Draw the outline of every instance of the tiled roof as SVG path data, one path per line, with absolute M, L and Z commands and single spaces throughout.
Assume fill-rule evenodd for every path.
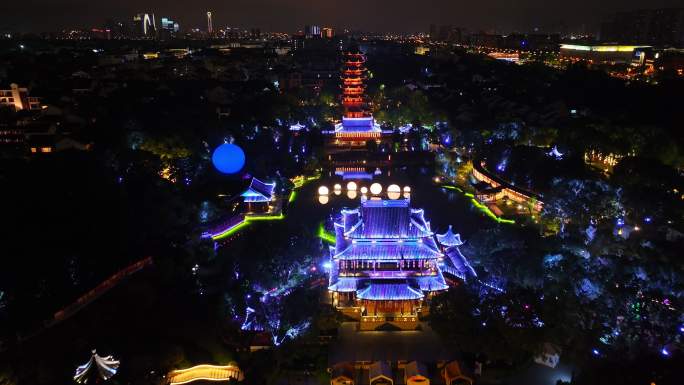
M 343 210 L 343 220 L 346 235 L 352 238 L 376 239 L 387 238 L 413 238 L 426 237 L 431 235 L 430 225 L 424 219 L 422 210 L 410 209 L 408 200 L 368 200 L 363 202 L 360 210 Z
M 446 283 L 442 274 L 438 270 L 438 274 L 434 276 L 428 276 L 412 278 L 416 281 L 418 287 L 425 292 L 439 291 L 448 289 L 448 285 Z
M 355 235 L 365 238 L 392 238 L 407 237 L 409 234 L 409 226 L 408 207 L 400 207 L 366 206 L 362 206 L 362 216 L 363 224 L 360 233 L 357 231 Z
M 367 288 L 358 291 L 356 298 L 370 300 L 401 300 L 422 299 L 424 296 L 422 292 L 412 288 L 405 281 L 403 282 L 389 283 L 371 282 Z
M 362 118 L 343 118 L 342 124 L 339 128 L 335 127 L 337 131 L 354 132 L 377 132 L 381 131 L 380 127 L 377 125 L 372 117 L 366 117 Z
M 358 279 L 354 277 L 336 277 L 337 281 L 331 285 L 330 285 L 328 289 L 333 291 L 340 292 L 355 292 L 357 289 Z
M 452 231 L 452 226 L 450 225 L 446 233 L 442 234 L 437 234 L 436 236 L 439 243 L 447 247 L 455 246 L 459 246 L 463 244 L 459 234 L 454 234 Z
M 425 243 L 417 241 L 405 241 L 401 242 L 395 241 L 352 241 L 352 244 L 340 253 L 334 256 L 335 259 L 354 260 L 390 260 L 413 259 L 433 259 L 441 256 L 441 253 L 429 243 Z
M 245 202 L 268 202 L 273 200 L 273 196 L 275 188 L 276 183 L 265 183 L 261 181 L 256 178 L 252 178 L 249 188 L 241 195 L 244 199 Z
M 426 368 L 424 364 L 416 361 L 411 361 L 405 365 L 405 377 L 408 378 L 419 376 L 422 377 L 428 377 L 428 373 Z
M 344 363 L 339 363 L 333 366 L 332 369 L 331 378 L 334 379 L 342 377 L 354 382 L 355 377 L 355 370 L 353 364 L 348 362 L 342 362 Z
M 449 258 L 449 260 L 460 273 L 465 276 L 478 276 L 468 261 L 462 254 L 457 246 L 454 246 L 447 249 L 446 253 Z
M 354 180 L 365 179 L 372 180 L 373 178 L 373 174 L 371 173 L 359 171 L 335 171 L 335 174 L 343 177 L 343 180 Z
M 383 377 L 393 382 L 391 369 L 388 363 L 384 361 L 379 361 L 372 363 L 369 367 L 369 378 L 370 382 L 378 378 Z

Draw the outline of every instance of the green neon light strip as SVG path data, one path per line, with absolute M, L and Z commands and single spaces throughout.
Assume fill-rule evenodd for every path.
M 481 211 L 485 214 L 499 223 L 513 224 L 517 223 L 513 220 L 510 220 L 501 218 L 496 216 L 488 207 L 482 204 L 475 199 L 471 197 L 471 203 Z
M 277 216 L 265 215 L 250 215 L 246 216 L 246 220 L 247 222 L 258 221 L 268 221 L 281 220 L 285 218 L 284 213 L 283 215 L 282 213 Z
M 212 237 L 212 240 L 216 241 L 221 240 L 230 236 L 234 234 L 238 231 L 250 224 L 245 220 L 242 221 L 242 222 L 231 228 L 223 233 L 220 234 Z
M 447 185 L 443 185 L 439 187 L 451 190 L 456 190 L 464 194 L 464 196 L 468 197 L 473 205 L 486 215 L 498 223 L 513 224 L 517 223 L 514 220 L 506 219 L 497 216 L 486 206 L 477 201 L 472 193 L 465 192 L 460 188 L 455 186 Z
M 317 236 L 324 241 L 333 245 L 337 244 L 336 243 L 336 240 L 334 235 L 326 231 L 324 227 L 323 223 L 320 223 L 318 229 Z
M 224 239 L 234 234 L 244 228 L 248 226 L 251 222 L 260 221 L 269 221 L 282 220 L 286 217 L 281 213 L 280 215 L 276 216 L 261 215 L 247 216 L 242 222 L 225 232 L 219 235 L 212 237 L 212 240 L 216 241 Z
M 303 177 L 296 178 L 293 180 L 294 188 L 297 189 L 312 181 L 318 179 L 322 176 L 318 175 L 313 175 L 315 176 Z
M 211 237 L 215 241 L 222 240 L 234 234 L 247 226 L 254 221 L 268 221 L 281 220 L 286 217 L 281 213 L 279 216 L 261 215 L 247 215 L 244 220 L 240 223 L 221 234 Z M 299 178 L 294 180 L 295 189 L 292 190 L 288 199 L 288 203 L 292 203 L 296 199 L 297 195 L 296 189 L 300 188 L 309 182 L 320 178 L 320 174 L 312 176 Z M 333 244 L 334 242 L 334 236 L 333 239 Z

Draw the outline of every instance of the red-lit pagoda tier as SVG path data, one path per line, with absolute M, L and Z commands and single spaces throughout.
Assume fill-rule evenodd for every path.
M 362 118 L 371 116 L 367 108 L 367 102 L 365 96 L 365 86 L 364 82 L 366 78 L 365 58 L 356 48 L 346 52 L 341 76 L 342 82 L 344 114 L 344 118 Z
M 345 52 L 341 72 L 342 102 L 344 109 L 344 114 L 341 123 L 335 127 L 335 137 L 339 139 L 363 142 L 364 144 L 366 140 L 379 139 L 382 133 L 380 128 L 374 121 L 368 104 L 368 100 L 365 93 L 366 89 L 365 81 L 367 78 L 367 70 L 365 66 L 365 58 L 357 46 L 352 46 L 349 50 Z

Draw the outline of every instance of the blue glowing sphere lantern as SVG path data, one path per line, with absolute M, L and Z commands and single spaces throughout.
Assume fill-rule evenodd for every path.
M 244 167 L 245 161 L 245 155 L 242 149 L 237 145 L 225 143 L 216 148 L 212 156 L 212 162 L 216 169 L 222 173 L 227 174 L 234 174 L 240 171 Z

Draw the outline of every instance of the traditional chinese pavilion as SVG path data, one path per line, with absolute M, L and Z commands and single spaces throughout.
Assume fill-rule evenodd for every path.
M 331 248 L 331 270 L 329 284 L 333 304 L 348 314 L 362 321 L 362 329 L 371 329 L 389 323 L 400 328 L 415 327 L 418 315 L 421 311 L 426 299 L 434 293 L 448 288 L 440 267 L 445 256 L 437 243 L 429 222 L 424 219 L 424 210 L 411 208 L 409 199 L 389 200 L 363 200 L 359 208 L 342 210 L 340 218 L 335 224 L 336 245 Z
M 119 368 L 120 362 L 111 356 L 102 357 L 97 354 L 96 350 L 92 350 L 91 358 L 85 364 L 81 365 L 77 368 L 73 377 L 74 381 L 80 384 L 90 384 L 103 382 L 108 380 L 116 374 Z
M 343 64 L 341 72 L 342 90 L 342 104 L 344 108 L 344 114 L 341 123 L 337 124 L 334 132 L 336 140 L 340 141 L 364 144 L 368 140 L 379 140 L 382 134 L 380 126 L 375 123 L 368 104 L 368 100 L 365 93 L 366 88 L 365 81 L 367 77 L 367 70 L 365 66 L 366 59 L 357 46 L 352 46 L 344 55 Z
M 446 233 L 442 234 L 436 234 L 437 239 L 440 244 L 446 247 L 460 246 L 465 243 L 461 240 L 460 234 L 453 233 L 451 224 L 450 224 Z
M 243 200 L 247 206 L 248 213 L 267 213 L 271 211 L 271 204 L 275 199 L 275 183 L 267 183 L 263 182 L 258 179 L 253 177 L 247 190 L 241 194 Z

